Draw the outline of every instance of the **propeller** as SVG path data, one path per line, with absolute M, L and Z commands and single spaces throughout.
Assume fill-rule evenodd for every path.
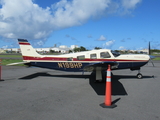
M 149 41 L 148 51 L 149 57 L 150 55 L 150 60 L 154 68 L 154 64 L 152 60 L 153 59 L 156 57 L 151 55 L 150 43 Z

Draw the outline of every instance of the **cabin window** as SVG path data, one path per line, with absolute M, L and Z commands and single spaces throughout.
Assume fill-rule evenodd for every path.
M 85 55 L 80 55 L 82 56 L 77 56 L 77 60 L 84 60 L 85 59 Z
M 109 53 L 107 52 L 101 52 L 100 55 L 101 58 L 110 58 L 111 57 Z
M 97 59 L 97 55 L 95 54 L 90 54 L 90 59 Z
M 71 57 L 66 59 L 68 60 L 66 61 L 72 61 L 74 59 Z

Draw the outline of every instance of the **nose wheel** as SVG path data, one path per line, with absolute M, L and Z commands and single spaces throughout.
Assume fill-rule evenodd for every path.
M 138 71 L 137 77 L 138 79 L 142 79 L 143 77 L 143 76 L 140 72 L 140 68 Z
M 143 77 L 144 76 L 140 73 L 138 73 L 137 76 L 138 79 L 142 79 Z

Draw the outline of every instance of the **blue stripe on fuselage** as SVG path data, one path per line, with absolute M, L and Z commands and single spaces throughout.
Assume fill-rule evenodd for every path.
M 73 62 L 31 62 L 30 65 L 33 66 L 39 67 L 52 69 L 66 71 L 71 71 L 78 72 L 83 71 L 84 67 L 90 64 L 91 63 Z M 135 68 L 140 67 L 146 64 L 148 62 L 118 62 L 118 67 L 114 69 L 124 69 Z M 105 66 L 101 66 L 104 67 L 106 70 L 107 68 L 106 64 Z
M 86 63 L 74 62 L 31 62 L 31 64 L 30 62 L 31 66 L 35 66 L 39 67 L 52 69 L 66 71 L 70 71 L 79 72 L 84 70 L 82 69 L 90 63 Z

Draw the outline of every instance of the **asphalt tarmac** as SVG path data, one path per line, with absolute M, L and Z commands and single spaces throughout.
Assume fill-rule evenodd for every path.
M 104 102 L 105 83 L 94 83 L 94 74 L 89 73 L 85 73 L 82 76 L 82 73 L 66 72 L 52 70 L 39 68 L 12 67 L 2 66 L 2 77 L 5 81 L 0 81 L 0 120 L 83 120 L 138 120 L 160 120 L 160 61 L 154 62 L 155 67 L 150 63 L 143 67 L 141 71 L 144 77 L 143 79 L 137 79 L 136 77 L 137 71 L 124 70 L 120 70 L 112 71 L 114 76 L 112 76 L 112 102 L 118 106 L 112 109 L 108 108 L 103 108 L 99 105 Z

